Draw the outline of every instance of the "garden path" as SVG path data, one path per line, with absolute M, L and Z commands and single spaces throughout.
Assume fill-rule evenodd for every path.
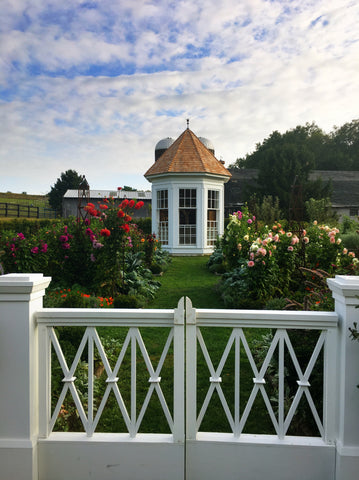
M 148 303 L 148 308 L 172 308 L 176 307 L 179 299 L 183 296 L 188 296 L 191 300 L 194 307 L 199 308 L 224 308 L 224 305 L 216 288 L 220 278 L 209 271 L 206 265 L 209 257 L 205 256 L 190 256 L 188 257 L 173 257 L 169 267 L 159 279 L 161 286 L 157 292 L 156 297 Z

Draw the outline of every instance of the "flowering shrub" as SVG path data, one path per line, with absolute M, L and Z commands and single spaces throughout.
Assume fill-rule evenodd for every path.
M 342 247 L 338 228 L 325 225 L 320 225 L 315 221 L 306 229 L 295 232 L 285 230 L 283 225 L 277 222 L 270 228 L 266 225 L 255 229 L 255 218 L 245 208 L 230 215 L 230 220 L 223 236 L 216 246 L 213 256 L 213 260 L 208 263 L 216 266 L 217 272 L 220 258 L 225 271 L 220 289 L 226 305 L 234 307 L 243 306 L 255 306 L 264 305 L 269 299 L 290 295 L 291 291 L 301 291 L 304 285 L 302 268 L 321 270 L 332 274 L 359 274 L 359 262 L 353 253 Z
M 112 298 L 120 294 L 136 295 L 139 301 L 152 296 L 159 285 L 152 277 L 148 262 L 155 262 L 160 248 L 154 236 L 143 234 L 132 221 L 132 210 L 142 208 L 144 202 L 127 199 L 121 200 L 104 198 L 97 205 L 89 202 L 85 208 L 88 217 L 83 221 L 72 219 L 55 221 L 28 237 L 21 233 L 7 232 L 0 234 L 0 263 L 3 273 L 20 272 L 32 273 L 39 272 L 52 277 L 52 285 L 60 285 L 68 289 L 75 284 L 86 287 L 80 291 L 88 291 L 98 298 Z M 72 293 L 65 293 L 68 301 L 84 304 L 83 295 L 78 298 Z M 163 266 L 166 260 L 163 255 L 158 256 Z
M 48 292 L 45 298 L 44 307 L 57 308 L 110 308 L 113 304 L 113 297 L 98 297 L 82 292 L 77 289 L 56 289 Z
M 48 245 L 40 236 L 36 237 L 33 235 L 28 238 L 21 232 L 17 233 L 10 232 L 6 232 L 1 236 L 0 258 L 4 272 L 37 272 L 40 266 L 47 263 L 47 257 Z M 3 251 L 1 255 L 1 250 Z

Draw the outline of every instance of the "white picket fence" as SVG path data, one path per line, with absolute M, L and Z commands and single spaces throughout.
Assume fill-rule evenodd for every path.
M 359 345 L 349 339 L 349 329 L 358 318 L 359 277 L 339 276 L 328 281 L 336 302 L 335 312 L 301 312 L 194 309 L 189 298 L 180 300 L 177 308 L 162 310 L 72 309 L 42 309 L 42 298 L 50 280 L 39 274 L 14 274 L 0 277 L 0 480 L 121 479 L 215 479 L 219 478 L 249 480 L 253 479 L 350 480 L 358 478 L 359 464 L 359 382 Z M 310 359 L 303 366 L 298 358 L 297 345 L 291 343 L 290 331 L 316 330 L 317 338 Z M 299 405 L 304 403 L 318 433 L 316 437 L 288 435 Z M 67 358 L 55 332 L 60 327 L 79 327 L 84 331 L 73 359 Z M 125 335 L 116 355 L 116 361 L 110 361 L 101 337 L 101 327 L 119 327 Z M 154 398 L 158 401 L 168 433 L 142 433 L 143 418 L 151 414 L 151 402 Z M 68 397 L 72 398 L 79 418 L 80 431 L 58 431 L 57 424 Z M 114 400 L 124 428 L 112 433 L 101 433 L 100 425 L 111 395 Z M 252 329 L 271 329 L 273 336 L 261 363 L 256 358 L 253 344 L 248 338 Z M 273 434 L 264 431 L 247 432 L 248 419 L 254 414 L 257 400 L 262 399 L 265 416 L 269 418 Z M 153 360 L 142 334 L 144 327 L 167 332 L 159 357 Z M 214 329 L 226 329 L 228 339 L 219 358 L 214 359 L 206 334 Z M 319 406 L 311 391 L 311 375 L 323 364 L 322 401 Z M 217 415 L 225 419 L 226 432 L 205 432 L 205 415 Z M 101 400 L 96 399 L 96 358 L 103 365 L 106 387 Z M 288 359 L 296 375 L 296 392 L 289 400 L 286 390 L 286 372 Z M 54 402 L 51 381 L 55 362 L 61 373 L 62 385 Z M 242 382 L 243 368 L 249 369 L 253 382 L 248 395 L 243 395 Z M 77 377 L 79 366 L 86 356 L 86 390 Z M 274 368 L 276 381 L 275 399 L 268 383 L 268 371 Z M 138 377 L 139 357 L 143 360 L 147 373 L 146 384 Z M 120 381 L 125 363 L 129 370 L 127 387 Z M 162 384 L 167 381 L 172 387 L 171 398 L 166 397 Z M 200 361 L 208 375 L 203 382 L 198 373 Z M 164 367 L 170 362 L 171 378 L 165 378 Z M 226 388 L 230 380 L 234 397 L 228 398 Z M 211 407 L 216 400 L 216 411 Z

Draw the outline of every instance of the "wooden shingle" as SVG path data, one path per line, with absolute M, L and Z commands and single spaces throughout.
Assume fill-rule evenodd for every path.
M 158 175 L 173 173 L 205 173 L 218 175 L 227 177 L 231 177 L 231 173 L 224 167 L 223 163 L 214 156 L 191 130 L 188 127 L 177 139 L 159 158 L 149 169 L 144 176 L 147 177 Z

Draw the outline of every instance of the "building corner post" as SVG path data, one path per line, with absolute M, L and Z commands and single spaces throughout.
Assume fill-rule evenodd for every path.
M 339 322 L 338 331 L 338 353 L 336 413 L 337 419 L 336 426 L 336 480 L 352 480 L 357 477 L 359 469 L 359 389 L 356 385 L 359 385 L 359 343 L 350 339 L 350 330 L 355 322 L 359 323 L 359 297 L 359 276 L 343 276 L 339 275 L 332 279 L 328 279 L 328 283 L 335 301 L 335 310 L 338 315 Z
M 0 276 L 0 421 L 0 480 L 38 480 L 37 442 L 38 434 L 38 338 L 35 314 L 42 306 L 43 297 L 51 279 L 40 274 L 10 274 Z

